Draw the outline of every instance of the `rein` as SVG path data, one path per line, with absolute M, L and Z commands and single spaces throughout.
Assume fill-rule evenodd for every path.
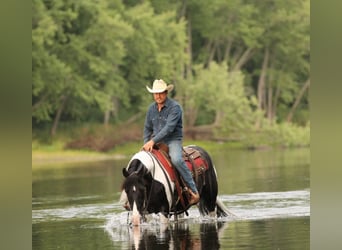
M 145 198 L 144 200 L 144 204 L 143 213 L 144 217 L 147 212 L 147 208 L 150 202 L 151 194 L 153 189 L 153 185 L 154 183 L 152 180 L 150 191 L 148 195 L 148 199 L 147 196 L 147 191 L 145 186 L 145 188 L 144 195 L 146 199 L 147 197 L 147 202 Z M 153 163 L 153 172 L 152 177 L 154 180 L 155 172 L 155 163 L 153 159 L 153 157 L 150 152 L 148 152 L 146 153 L 150 156 Z
M 153 182 L 152 181 L 150 190 L 147 195 L 147 189 L 145 185 L 144 190 L 144 201 L 142 215 L 143 219 L 145 219 L 145 215 L 147 214 L 147 209 L 150 202 L 153 189 L 154 180 Z M 148 151 L 145 151 L 147 154 L 151 159 L 153 163 L 152 178 L 153 180 L 155 179 L 155 174 L 156 162 L 161 166 L 163 166 L 162 165 L 158 159 L 152 153 Z M 164 174 L 165 178 L 167 181 L 168 187 L 172 195 L 173 193 L 170 181 L 166 172 L 164 168 L 163 167 L 160 167 L 160 168 Z M 129 176 L 136 174 L 141 170 L 142 166 L 136 170 L 132 172 Z
M 145 152 L 150 156 L 150 157 L 153 163 L 153 172 L 152 176 L 154 180 L 155 174 L 155 170 L 156 166 L 155 161 L 157 161 L 159 165 L 159 166 L 163 166 L 162 165 L 158 159 L 152 153 L 148 151 Z M 170 181 L 164 168 L 162 167 L 160 167 L 160 168 L 164 174 L 165 178 L 167 181 L 168 187 L 172 195 L 173 193 Z M 153 188 L 153 183 L 155 182 L 152 182 L 150 191 L 148 197 L 147 202 L 144 208 L 144 211 L 142 212 L 146 213 L 147 209 L 148 206 L 150 201 L 151 195 Z M 146 188 L 145 191 L 145 196 L 147 196 L 146 193 Z
M 164 168 L 165 167 L 160 167 L 162 171 L 164 174 L 165 178 L 167 181 L 169 189 L 172 195 L 173 192 L 171 186 L 171 184 L 166 171 Z M 153 156 L 156 161 L 158 162 L 159 166 L 163 166 L 163 165 L 159 160 L 158 158 Z

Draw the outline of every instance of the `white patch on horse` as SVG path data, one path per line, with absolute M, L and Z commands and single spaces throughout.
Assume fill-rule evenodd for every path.
M 136 192 L 136 188 L 137 187 L 133 186 L 133 192 Z
M 168 217 L 165 216 L 161 213 L 159 213 L 160 219 L 161 224 L 167 224 L 169 221 Z
M 135 200 L 133 204 L 132 219 L 132 223 L 135 227 L 136 226 L 140 224 L 140 220 L 141 216 L 139 213 L 138 209 L 137 208 L 137 207 Z
M 160 166 L 158 161 L 151 155 L 151 153 L 144 151 L 139 151 L 139 152 L 135 154 L 129 162 L 126 168 L 128 170 L 131 163 L 134 159 L 136 159 L 140 161 L 147 168 L 148 172 L 152 174 L 153 178 L 158 181 L 164 185 L 169 206 L 171 209 L 172 203 L 173 193 L 174 187 L 174 183 L 170 178 L 169 174 L 165 171 L 166 175 L 165 177 L 165 175 L 161 165 Z M 168 182 L 169 184 L 170 182 L 171 189 L 172 190 L 170 190 Z

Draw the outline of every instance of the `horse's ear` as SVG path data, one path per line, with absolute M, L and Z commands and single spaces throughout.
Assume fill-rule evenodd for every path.
M 143 164 L 141 162 L 138 166 L 137 170 L 136 171 L 136 172 L 139 177 L 143 177 L 145 174 L 145 169 Z
M 122 171 L 124 177 L 128 177 L 129 175 L 128 170 L 127 172 L 126 168 L 123 168 Z

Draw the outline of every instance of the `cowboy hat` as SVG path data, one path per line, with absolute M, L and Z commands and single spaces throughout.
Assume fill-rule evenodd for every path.
M 161 93 L 167 91 L 169 92 L 173 90 L 174 86 L 175 85 L 171 84 L 167 85 L 162 79 L 155 79 L 153 83 L 152 89 L 147 86 L 146 85 L 147 90 L 151 93 Z

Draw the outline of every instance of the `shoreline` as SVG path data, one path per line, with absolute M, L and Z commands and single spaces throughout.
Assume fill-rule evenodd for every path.
M 120 160 L 127 159 L 130 157 L 124 154 L 112 153 L 108 153 L 86 152 L 82 152 L 67 151 L 63 152 L 32 152 L 32 159 L 31 163 L 33 168 L 37 166 L 46 165 L 63 164 L 74 163 L 91 162 L 95 161 L 114 160 Z

